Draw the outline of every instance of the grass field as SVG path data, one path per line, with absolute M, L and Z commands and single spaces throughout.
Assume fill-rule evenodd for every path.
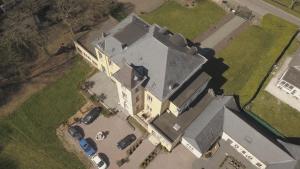
M 295 137 L 300 137 L 300 130 L 296 130 L 300 128 L 300 124 L 299 122 L 300 118 L 300 114 L 299 112 L 288 105 L 284 103 L 269 93 L 263 90 L 258 94 L 258 95 L 251 105 L 251 110 L 256 113 L 259 117 L 263 119 L 280 132 L 287 136 L 292 137 L 297 136 Z M 285 61 L 286 57 L 290 57 L 300 46 L 300 43 L 296 38 L 292 43 L 279 63 L 280 66 Z M 270 76 L 266 82 L 263 88 L 267 85 L 273 76 Z
M 268 15 L 263 18 L 262 26 L 251 26 L 243 32 L 229 44 L 229 46 L 219 53 L 218 56 L 222 57 L 227 65 L 229 65 L 229 69 L 224 75 L 228 80 L 224 86 L 223 86 L 227 94 L 236 94 L 240 96 L 241 105 L 243 106 L 252 96 L 255 92 L 260 82 L 267 72 L 275 60 L 277 58 L 296 30 L 295 26 L 272 15 Z M 284 135 L 289 136 L 300 136 L 300 130 L 299 132 L 300 125 L 298 122 L 300 118 L 299 112 L 298 112 L 284 103 L 280 102 L 274 97 L 262 90 L 253 103 L 251 107 L 251 111 Z M 286 55 L 292 54 L 299 46 L 299 42 L 294 40 L 286 52 Z
M 196 7 L 192 8 L 187 8 L 181 5 L 174 1 L 169 1 L 164 4 L 159 8 L 150 13 L 142 15 L 142 19 L 143 18 L 150 23 L 155 23 L 161 26 L 165 26 L 173 32 L 177 32 L 182 34 L 186 37 L 190 39 L 194 38 L 200 34 L 208 30 L 210 26 L 221 20 L 222 17 L 226 15 L 225 11 L 212 2 L 208 0 L 201 0 Z
M 263 0 L 285 11 L 289 13 L 298 17 L 300 17 L 300 5 L 299 3 L 294 5 L 293 9 L 289 8 L 291 1 L 292 0 Z
M 287 44 L 295 32 L 297 27 L 281 19 L 271 15 L 266 15 L 263 20 L 260 26 L 251 26 L 248 28 L 232 41 L 224 50 L 220 51 L 217 55 L 223 58 L 225 63 L 230 67 L 224 74 L 227 81 L 223 87 L 227 94 L 236 94 L 240 96 L 241 105 L 245 104 L 252 96 L 255 92 L 260 82 L 266 74 L 268 70 L 272 65 L 283 49 Z
M 300 122 L 299 124 L 300 117 L 300 113 L 286 104 L 282 102 L 272 95 L 265 91 L 261 91 L 257 97 L 252 104 L 251 108 L 252 112 L 253 112 L 281 133 L 286 136 L 293 137 L 299 137 L 300 135 Z
M 53 84 L 40 91 L 32 96 L 11 115 L 0 120 L 0 141 L 1 145 L 0 150 L 0 168 L 3 169 L 84 169 L 83 165 L 75 155 L 66 151 L 56 136 L 55 129 L 65 120 L 81 107 L 85 102 L 84 98 L 78 93 L 78 85 L 80 81 L 84 80 L 91 69 L 86 63 L 81 60 L 77 59 L 75 64 L 71 70 L 62 78 Z

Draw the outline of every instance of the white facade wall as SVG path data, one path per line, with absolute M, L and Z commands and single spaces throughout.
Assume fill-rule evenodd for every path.
M 119 98 L 119 103 L 123 108 L 127 110 L 130 115 L 133 115 L 134 113 L 133 109 L 132 96 L 131 91 L 127 89 L 127 88 L 117 81 L 116 82 Z
M 170 102 L 169 109 L 173 115 L 177 116 L 176 117 L 180 114 L 179 109 L 175 104 L 172 103 L 174 102 Z
M 95 56 L 95 57 L 84 48 L 79 44 L 75 41 L 74 42 L 76 49 L 77 53 L 78 53 L 91 64 L 98 69 L 101 70 L 101 65 L 100 61 L 101 60 L 94 58 L 98 56 Z
M 277 85 L 277 87 L 285 92 L 290 95 L 291 95 L 300 100 L 300 89 L 289 83 L 281 78 L 278 82 Z
M 144 109 L 144 88 L 140 85 L 137 86 L 131 90 L 132 94 L 133 110 L 133 114 L 136 114 Z
M 202 155 L 203 154 L 190 144 L 189 143 L 184 137 L 183 137 L 181 141 L 182 145 L 188 149 L 190 151 L 198 158 L 200 158 Z
M 251 163 L 259 169 L 265 169 L 266 167 L 266 165 L 258 159 L 246 149 L 243 147 L 232 138 L 224 132 L 223 131 L 222 138 L 222 139 L 226 141 L 230 140 L 232 142 L 231 145 L 234 149 L 242 155 Z

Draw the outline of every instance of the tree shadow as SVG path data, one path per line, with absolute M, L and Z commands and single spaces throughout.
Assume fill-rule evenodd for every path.
M 1 152 L 0 154 L 0 168 L 3 169 L 18 169 L 19 167 L 18 162 L 12 158 L 6 155 L 1 155 Z

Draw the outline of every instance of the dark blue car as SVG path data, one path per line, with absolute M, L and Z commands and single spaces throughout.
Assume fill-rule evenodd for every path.
M 83 149 L 86 155 L 91 156 L 96 153 L 95 149 L 88 143 L 86 139 L 80 139 L 79 143 L 81 148 Z

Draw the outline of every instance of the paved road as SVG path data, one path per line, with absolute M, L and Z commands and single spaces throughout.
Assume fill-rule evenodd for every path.
M 234 17 L 221 27 L 215 32 L 203 41 L 201 43 L 202 46 L 205 47 L 209 48 L 213 48 L 228 36 L 242 25 L 246 20 L 238 16 L 236 16 Z
M 300 26 L 300 20 L 299 18 L 284 11 L 262 0 L 232 0 L 238 3 L 242 6 L 246 6 L 253 11 L 258 14 L 263 16 L 264 15 L 268 13 L 269 13 L 284 19 L 299 26 Z

